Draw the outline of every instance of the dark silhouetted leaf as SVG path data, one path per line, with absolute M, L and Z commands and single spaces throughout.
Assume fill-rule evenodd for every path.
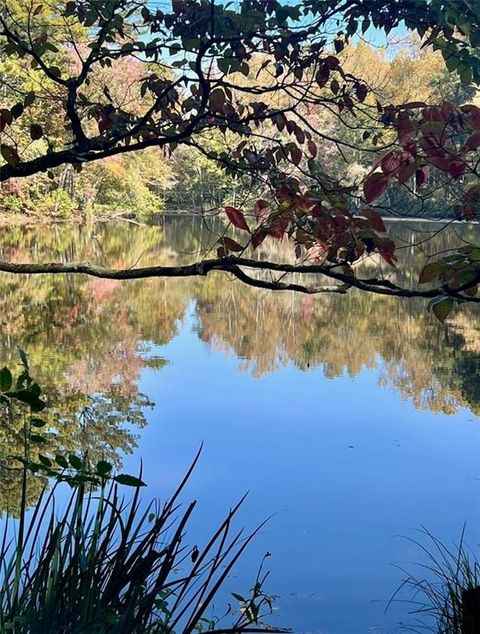
M 39 140 L 43 135 L 43 129 L 40 125 L 34 124 L 33 123 L 30 127 L 30 136 L 32 140 Z
M 70 464 L 74 469 L 79 470 L 83 468 L 83 462 L 79 457 L 74 454 L 70 454 L 68 457 L 68 460 Z
M 0 371 L 0 391 L 7 392 L 11 389 L 12 385 L 12 375 L 10 371 L 7 367 L 3 367 Z
M 96 468 L 97 473 L 102 476 L 106 476 L 112 469 L 114 465 L 106 461 L 102 460 L 97 463 Z
M 20 163 L 20 158 L 15 148 L 5 144 L 0 144 L 0 152 L 2 156 L 9 165 L 16 166 Z
M 135 487 L 141 487 L 146 485 L 142 480 L 137 477 L 126 474 L 119 474 L 112 479 L 116 482 L 123 485 Z

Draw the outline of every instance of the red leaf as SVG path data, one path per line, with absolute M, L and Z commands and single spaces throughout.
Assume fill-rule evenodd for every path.
M 328 55 L 330 56 L 327 56 L 324 62 L 327 67 L 331 70 L 339 67 L 340 65 L 338 58 L 332 55 Z
M 307 146 L 308 144 L 308 150 L 312 157 L 316 157 L 317 153 L 317 147 L 315 143 L 311 140 L 309 140 Z
M 334 216 L 332 220 L 333 221 L 333 225 L 337 236 L 342 233 L 346 231 L 349 228 L 350 224 L 348 220 L 343 216 Z
M 265 218 L 268 213 L 268 202 L 262 199 L 260 199 L 255 202 L 254 209 L 254 214 L 257 221 L 258 222 Z
M 377 231 L 386 232 L 386 228 L 382 217 L 379 213 L 373 210 L 367 209 L 364 212 L 364 214 L 370 222 L 371 227 Z
M 448 173 L 453 177 L 451 178 L 457 179 L 464 174 L 465 170 L 465 163 L 460 160 L 453 160 L 449 162 L 448 169 Z
M 284 218 L 278 218 L 268 229 L 268 234 L 276 239 L 281 239 L 284 235 L 289 223 L 288 219 Z
M 460 152 L 466 152 L 471 151 L 477 149 L 480 145 L 480 130 L 475 132 L 467 139 L 467 140 L 461 149 Z
M 256 229 L 252 235 L 251 239 L 251 243 L 254 249 L 256 248 L 264 241 L 268 234 L 265 228 L 261 227 L 261 228 Z
M 401 183 L 405 183 L 415 173 L 416 169 L 416 164 L 414 160 L 410 160 L 405 162 L 403 166 L 399 169 L 398 178 Z
M 292 160 L 295 165 L 299 165 L 301 161 L 302 157 L 302 153 L 301 149 L 297 146 L 292 144 L 290 147 L 290 153 Z
M 243 251 L 244 247 L 230 237 L 224 237 L 219 240 L 220 245 L 221 244 L 222 244 L 226 251 L 239 252 Z
M 396 264 L 397 258 L 395 254 L 396 245 L 393 241 L 387 238 L 382 240 L 381 244 L 378 246 L 378 250 L 382 258 L 388 263 L 395 268 Z
M 402 164 L 403 159 L 402 154 L 396 152 L 392 152 L 387 155 L 381 160 L 381 168 L 383 172 L 387 175 L 394 175 L 400 168 Z
M 355 91 L 357 99 L 361 102 L 364 102 L 367 96 L 368 92 L 368 90 L 365 84 L 357 84 Z
M 415 131 L 413 124 L 407 114 L 401 112 L 398 116 L 397 124 L 398 142 L 403 146 L 407 144 L 413 140 Z
M 250 232 L 249 228 L 247 224 L 244 216 L 242 212 L 234 207 L 230 206 L 225 206 L 225 212 L 228 218 L 233 225 L 238 228 Z
M 100 134 L 102 134 L 111 127 L 112 123 L 112 119 L 108 116 L 101 118 L 98 122 L 98 126 Z
M 364 196 L 368 204 L 372 203 L 375 200 L 385 192 L 387 188 L 389 183 L 389 179 L 386 175 L 379 172 L 374 172 L 368 176 L 363 185 Z
M 305 141 L 305 134 L 303 130 L 299 127 L 297 126 L 294 131 L 295 136 L 299 144 L 303 144 Z
M 384 160 L 391 156 L 394 152 L 395 151 L 389 151 L 379 155 L 373 160 L 371 168 L 374 171 L 381 163 Z
M 460 109 L 465 113 L 466 113 L 469 119 L 470 126 L 474 129 L 480 130 L 480 108 L 474 105 L 465 105 Z
M 430 166 L 426 165 L 421 167 L 416 171 L 415 176 L 416 187 L 421 187 L 427 180 L 429 176 L 430 172 Z
M 324 64 L 323 64 L 319 70 L 317 72 L 315 78 L 317 83 L 321 88 L 325 86 L 327 83 L 329 79 L 330 75 L 330 71 L 328 67 Z

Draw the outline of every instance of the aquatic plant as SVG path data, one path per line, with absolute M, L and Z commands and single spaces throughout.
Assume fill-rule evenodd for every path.
M 401 591 L 408 590 L 412 592 L 408 602 L 412 604 L 411 614 L 415 616 L 415 623 L 404 627 L 404 631 L 417 632 L 433 631 L 437 634 L 473 634 L 478 632 L 480 609 L 480 563 L 474 552 L 465 544 L 465 526 L 462 532 L 458 545 L 451 549 L 429 531 L 422 527 L 422 540 L 409 539 L 422 551 L 426 562 L 415 564 L 416 572 L 401 568 L 406 576 L 390 601 L 394 601 Z

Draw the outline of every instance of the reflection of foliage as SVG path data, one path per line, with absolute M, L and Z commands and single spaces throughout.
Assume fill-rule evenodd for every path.
M 302 369 L 321 364 L 327 377 L 336 377 L 346 372 L 351 376 L 357 375 L 364 367 L 381 369 L 381 383 L 393 387 L 418 407 L 451 413 L 459 406 L 468 406 L 479 412 L 480 393 L 472 375 L 472 366 L 478 358 L 478 350 L 471 346 L 479 333 L 480 324 L 474 308 L 464 309 L 451 324 L 456 336 L 445 337 L 443 328 L 424 312 L 423 304 L 418 302 L 402 302 L 380 297 L 373 298 L 360 293 L 351 293 L 341 297 L 331 295 L 316 299 L 310 297 L 256 292 L 237 284 L 226 285 L 212 278 L 197 287 L 197 331 L 202 339 L 215 348 L 233 352 L 243 361 L 244 367 L 259 376 L 292 362 Z M 392 225 L 391 230 L 400 244 L 406 247 L 398 252 L 404 261 L 391 277 L 392 281 L 407 284 L 416 280 L 425 256 L 421 250 L 411 245 L 411 233 L 406 225 Z M 459 239 L 446 230 L 435 237 L 426 246 L 432 250 L 446 249 L 452 239 Z M 465 240 L 474 238 L 478 228 L 458 226 L 455 232 Z M 376 260 L 371 259 L 362 264 L 367 270 L 380 266 Z M 426 236 L 432 233 L 432 227 L 422 225 Z
M 108 402 L 108 412 L 117 412 L 117 421 L 133 417 L 135 425 L 142 425 L 143 398 L 135 386 L 143 365 L 161 367 L 164 363 L 154 348 L 173 339 L 191 298 L 195 301 L 198 336 L 210 346 L 232 352 L 242 360 L 243 366 L 258 377 L 290 362 L 303 370 L 320 364 L 328 378 L 347 373 L 355 377 L 363 368 L 380 367 L 381 383 L 391 386 L 420 407 L 449 412 L 466 405 L 478 412 L 480 399 L 472 371 L 478 358 L 478 316 L 473 307 L 465 308 L 450 321 L 448 335 L 424 309 L 422 302 L 403 302 L 351 292 L 344 296 L 313 297 L 263 292 L 235 283 L 226 284 L 213 275 L 204 280 L 154 280 L 122 282 L 82 277 L 0 277 L 0 304 L 3 326 L 0 353 L 5 363 L 16 357 L 16 343 L 26 347 L 40 380 L 63 416 Z M 163 218 L 161 227 L 139 227 L 124 223 L 77 229 L 58 228 L 48 233 L 16 228 L 4 233 L 3 246 L 13 260 L 22 261 L 39 257 L 44 260 L 86 260 L 126 267 L 139 260 L 140 265 L 176 261 L 187 262 L 201 246 L 207 248 L 214 239 L 201 218 L 182 216 Z M 423 248 L 412 245 L 409 224 L 392 224 L 390 229 L 401 248 L 402 265 L 390 275 L 394 283 L 414 284 L 425 259 Z M 424 245 L 428 252 L 446 249 L 459 238 L 475 242 L 477 227 L 456 225 L 455 236 L 451 229 L 440 233 Z M 103 452 L 109 443 L 123 452 L 134 446 L 105 418 L 103 430 L 96 430 Z M 284 260 L 291 256 L 285 244 L 267 240 L 261 247 L 268 258 Z M 372 256 L 361 265 L 373 275 L 381 264 Z M 427 237 L 440 228 L 423 223 L 416 231 Z M 72 425 L 66 435 L 74 437 L 76 443 L 86 442 Z M 212 229 L 222 229 L 212 220 Z
M 5 367 L 0 373 L 1 402 L 0 419 L 1 446 L 0 451 L 0 510 L 14 513 L 18 511 L 24 471 L 20 461 L 39 474 L 26 480 L 25 501 L 29 507 L 35 502 L 48 477 L 74 482 L 77 476 L 93 482 L 98 481 L 93 468 L 99 463 L 110 469 L 121 466 L 119 452 L 128 453 L 135 447 L 136 439 L 130 428 L 142 428 L 145 423 L 143 409 L 151 404 L 147 398 L 138 394 L 124 394 L 114 386 L 105 394 L 95 393 L 89 395 L 81 392 L 66 394 L 50 389 L 47 398 L 47 409 L 44 400 L 31 399 L 30 392 L 23 388 L 23 382 L 33 394 L 41 393 L 41 388 L 31 380 L 28 370 L 19 374 L 16 392 L 9 391 L 10 387 L 5 385 L 4 376 L 8 377 L 11 385 L 11 372 Z M 83 468 L 84 460 L 86 470 L 73 475 L 63 467 Z M 41 415 L 35 414 L 39 409 L 37 400 L 42 410 Z

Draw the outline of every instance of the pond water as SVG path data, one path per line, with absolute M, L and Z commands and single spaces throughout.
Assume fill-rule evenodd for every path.
M 347 296 L 307 296 L 259 291 L 218 275 L 202 280 L 148 280 L 126 283 L 83 277 L 0 277 L 1 362 L 17 364 L 17 344 L 27 351 L 33 372 L 60 415 L 55 443 L 69 450 L 88 449 L 91 456 L 106 454 L 131 473 L 138 471 L 141 459 L 147 497 L 164 497 L 176 486 L 203 441 L 202 457 L 183 498 L 200 502 L 191 530 L 191 543 L 200 542 L 246 490 L 250 492 L 237 521 L 253 530 L 264 518 L 271 517 L 240 563 L 218 604 L 220 614 L 231 592 L 250 588 L 263 553 L 270 552 L 268 592 L 278 596 L 271 624 L 319 634 L 387 633 L 415 620 L 409 604 L 397 602 L 384 609 L 404 574 L 398 569 L 423 560 L 421 550 L 405 538 L 418 538 L 422 525 L 447 544 L 457 541 L 466 521 L 467 541 L 476 548 L 480 529 L 480 311 L 472 306 L 459 311 L 446 329 L 435 321 L 421 301 L 401 301 L 352 293 Z M 3 231 L 0 257 L 14 261 L 87 260 L 114 267 L 193 261 L 213 238 L 203 220 L 192 217 L 163 217 L 156 226 L 142 227 L 124 223 L 86 227 L 16 228 Z M 401 244 L 402 281 L 415 280 L 429 250 L 447 248 L 461 240 L 480 241 L 479 227 L 451 226 L 420 247 L 413 247 L 412 223 L 392 223 L 389 230 Z M 0 488 L 0 505 L 4 509 L 13 504 L 17 495 L 15 476 L 7 474 Z M 287 245 L 275 243 L 266 246 L 269 257 L 286 257 Z M 426 237 L 435 235 L 440 225 L 423 223 L 413 228 Z M 89 415 L 80 425 L 74 417 L 87 406 Z M 0 454 L 7 455 L 10 439 L 2 438 Z M 32 483 L 32 504 L 37 492 Z

